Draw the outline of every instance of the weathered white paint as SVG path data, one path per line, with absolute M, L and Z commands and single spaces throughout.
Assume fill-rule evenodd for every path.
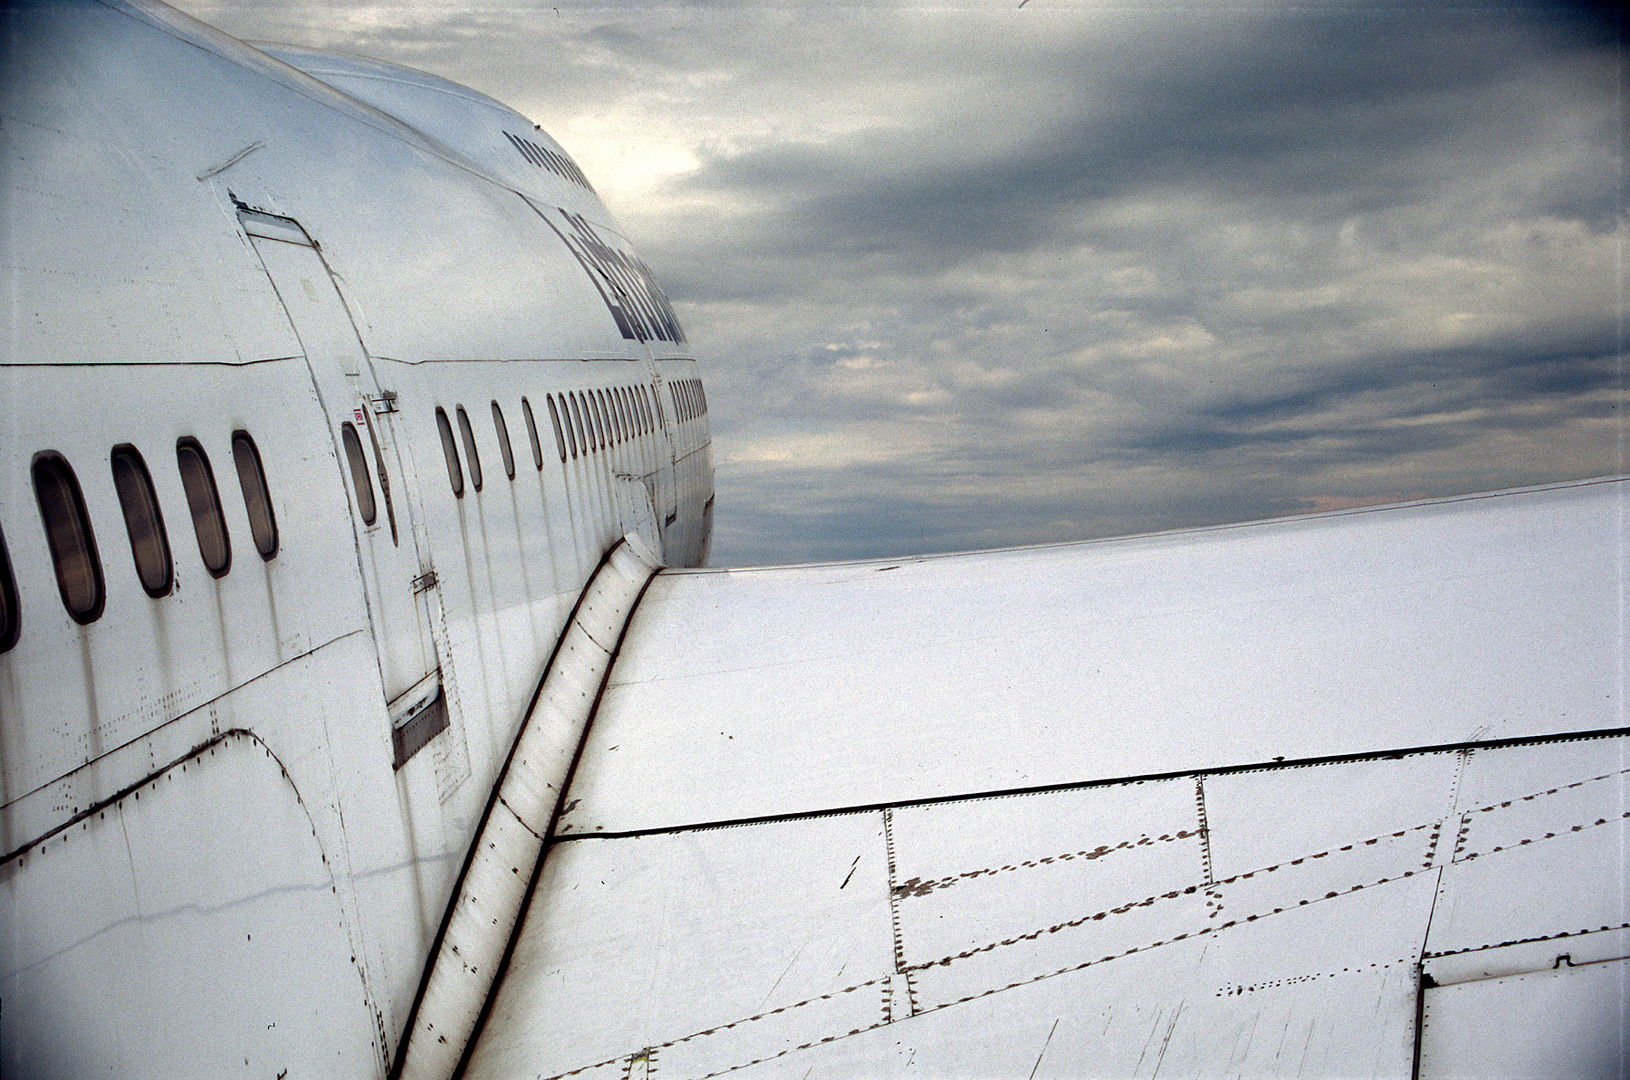
M 660 564 L 635 536 L 617 545 L 587 585 L 521 729 L 458 886 L 441 942 L 430 962 L 424 991 L 404 1043 L 396 1074 L 411 1080 L 452 1076 L 477 1025 L 520 917 L 555 815 L 622 634 L 642 590 Z
M 1626 753 L 1621 680 L 1623 480 L 1212 530 L 921 560 L 658 575 L 637 610 L 587 743 L 507 977 L 473 1055 L 470 1077 L 671 1075 L 1408 1076 L 1414 1068 L 1422 967 L 1440 981 L 1512 977 L 1501 994 L 1454 994 L 1454 1033 L 1427 1045 L 1446 1076 L 1546 1058 L 1545 1033 L 1567 1031 L 1572 1042 L 1551 1064 L 1618 1072 L 1625 1064 L 1623 964 L 1571 982 L 1559 999 L 1546 972 L 1566 953 L 1578 965 L 1625 956 Z
M 583 585 L 622 534 L 636 529 L 665 562 L 691 564 L 703 553 L 711 471 L 705 415 L 558 453 L 549 401 L 565 423 L 587 394 L 638 388 L 648 400 L 696 371 L 686 342 L 625 336 L 593 274 L 556 226 L 624 274 L 633 252 L 592 190 L 523 156 L 504 132 L 564 155 L 531 121 L 474 93 L 419 74 L 375 65 L 351 83 L 389 91 L 371 103 L 156 3 L 83 0 L 7 12 L 0 77 L 0 203 L 8 334 L 0 348 L 4 465 L 0 470 L 0 527 L 17 584 L 22 633 L 0 664 L 0 1072 L 17 1076 L 256 1074 L 385 1076 L 397 1053 L 451 890 L 527 706 Z M 60 452 L 81 484 L 107 586 L 104 614 L 82 627 L 63 610 L 29 472 L 34 453 Z M 108 455 L 133 444 L 151 473 L 175 568 L 174 591 L 155 600 L 138 583 Z M 179 438 L 196 438 L 212 462 L 233 557 L 224 577 L 203 570 L 175 460 Z M 262 457 L 282 542 L 269 562 L 256 553 L 230 447 L 234 431 L 250 432 Z M 394 771 L 389 700 L 440 681 L 449 726 Z M 486 477 L 453 496 L 434 419 L 436 407 L 468 413 Z M 338 435 L 347 420 L 362 430 L 380 515 L 362 523 Z M 339 80 L 356 62 L 302 51 L 290 58 Z M 491 404 L 501 406 L 517 472 L 507 477 Z M 382 456 L 400 529 L 392 536 L 377 472 Z M 651 493 L 645 506 L 621 492 L 631 484 Z M 534 457 L 522 401 L 540 438 Z
M 616 539 L 632 531 L 675 566 L 705 560 L 713 490 L 707 417 L 678 418 L 674 391 L 696 368 L 631 248 L 557 144 L 518 114 L 459 86 L 385 65 L 298 49 L 256 50 L 147 0 L 81 0 L 8 15 L 0 113 L 7 300 L 0 524 L 17 585 L 23 632 L 0 660 L 0 1057 L 6 1076 L 386 1075 L 401 1052 L 425 963 L 548 656 L 584 654 L 589 673 L 545 692 L 502 803 L 505 832 L 477 851 L 465 892 L 493 910 L 448 928 L 484 977 L 502 952 L 574 741 L 640 567 L 616 562 L 615 604 L 581 590 Z M 1425 1051 L 1452 1073 L 1489 1030 L 1519 1033 L 1480 1062 L 1533 1062 L 1526 1022 L 1609 1002 L 1564 1063 L 1623 1068 L 1624 872 L 1624 480 L 1193 533 L 941 559 L 658 577 L 634 614 L 496 997 L 477 979 L 425 1002 L 465 1022 L 491 1000 L 472 1075 L 961 1074 L 1407 1074 L 1425 1010 L 1454 1020 Z M 62 609 L 28 469 L 39 451 L 61 453 L 82 487 L 107 584 L 104 614 L 81 626 Z M 127 443 L 144 454 L 167 526 L 176 588 L 152 599 L 135 578 L 108 456 Z M 195 437 L 212 459 L 234 556 L 225 577 L 204 572 L 174 459 L 177 439 Z M 337 436 L 344 421 L 375 427 L 404 528 L 363 522 Z M 282 536 L 275 559 L 257 556 L 231 462 L 237 430 L 256 438 Z M 390 699 L 433 679 L 444 689 L 449 726 L 393 770 Z M 435 419 L 468 415 L 485 476 L 453 495 Z M 639 393 L 661 423 L 620 439 L 596 430 L 609 389 Z M 504 413 L 517 473 L 504 467 L 491 405 Z M 261 241 L 299 245 L 294 259 L 262 258 Z M 452 1046 L 411 1066 L 445 1074 Z M 575 451 L 557 451 L 550 403 Z M 348 353 L 324 369 L 320 341 Z

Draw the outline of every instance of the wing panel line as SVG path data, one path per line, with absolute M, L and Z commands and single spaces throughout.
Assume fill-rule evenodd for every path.
M 1055 784 L 1007 788 L 776 814 L 644 828 L 635 830 L 556 833 L 550 837 L 550 844 L 587 840 L 610 840 L 666 835 L 880 812 L 889 810 L 1149 782 L 1300 768 L 1522 746 L 1550 745 L 1630 736 L 1630 726 L 1587 731 L 1439 744 L 1275 761 L 1255 762 L 1176 771 L 1099 778 Z

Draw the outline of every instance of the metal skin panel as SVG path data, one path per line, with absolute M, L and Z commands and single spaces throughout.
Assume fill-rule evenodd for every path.
M 637 542 L 618 544 L 589 582 L 517 738 L 471 851 L 394 1072 L 403 1078 L 436 1078 L 454 1073 L 501 969 L 570 772 L 622 631 L 643 587 L 660 564 Z
M 472 1060 L 470 1076 L 665 1075 L 1408 1075 L 1415 1066 L 1420 974 L 1611 953 L 1630 929 L 1624 887 L 1626 737 L 1618 692 L 1623 482 L 1616 480 L 1194 533 L 905 562 L 658 575 L 635 615 L 588 740 L 511 968 Z M 800 945 L 829 953 L 839 919 L 854 943 L 890 936 L 892 964 L 755 1009 Z M 650 937 L 655 926 L 734 946 L 696 954 Z M 843 856 L 875 891 L 870 907 L 840 895 Z M 694 854 L 653 881 L 649 853 L 679 846 Z M 830 914 L 816 925 L 781 904 L 788 894 Z M 737 990 L 670 994 L 696 978 Z M 868 1018 L 846 1002 L 873 998 Z
M 242 729 L 223 732 L 198 752 L 80 823 L 33 848 L 0 873 L 0 906 L 10 913 L 4 944 L 8 1076 L 120 1075 L 166 1077 L 184 1060 L 196 1075 L 223 1075 L 243 1069 L 272 1077 L 283 1071 L 367 1075 L 381 1062 L 380 1032 L 364 991 L 367 965 L 350 895 L 342 899 L 337 875 L 349 858 L 320 841 L 314 811 L 284 766 L 261 739 Z M 134 1052 L 133 1038 L 159 1052 Z
M 1418 1076 L 1423 1080 L 1444 1080 L 1501 1076 L 1545 1080 L 1612 1080 L 1623 1076 L 1630 1063 L 1630 1034 L 1622 1024 L 1623 1004 L 1630 991 L 1630 960 L 1620 959 L 1578 967 L 1564 967 L 1431 988 L 1425 992 L 1422 1051 Z M 1531 1036 L 1517 1045 L 1502 1035 L 1517 1027 Z
M 667 562 L 692 563 L 706 548 L 703 508 L 713 493 L 705 417 L 687 421 L 685 465 L 675 470 L 676 432 L 660 430 L 560 460 L 547 414 L 550 398 L 696 377 L 685 342 L 631 338 L 597 283 L 595 265 L 632 275 L 636 258 L 591 190 L 534 167 L 490 124 L 519 119 L 465 93 L 446 94 L 445 122 L 491 141 L 529 170 L 525 196 L 505 180 L 509 161 L 450 146 L 404 98 L 397 118 L 159 4 L 81 1 L 10 8 L 0 18 L 0 288 L 13 315 L 0 360 L 8 467 L 0 470 L 0 524 L 17 581 L 21 634 L 0 662 L 0 1067 L 6 1075 L 190 1075 L 233 1070 L 384 1076 L 393 1062 L 464 856 L 545 664 L 587 579 L 619 536 L 638 527 Z M 323 399 L 314 382 L 302 342 L 239 214 L 247 209 L 288 219 L 287 234 L 311 236 L 377 381 L 364 403 Z M 82 486 L 108 590 L 101 618 L 79 625 L 63 608 L 29 475 L 32 454 L 61 453 Z M 152 598 L 138 580 L 110 466 L 111 448 L 129 443 L 144 455 L 175 563 L 174 589 Z M 382 657 L 399 646 L 439 660 L 448 724 L 396 769 Z M 203 569 L 174 452 L 179 438 L 196 438 L 212 462 L 233 559 L 220 578 Z M 336 443 L 342 420 L 379 432 L 402 532 L 393 540 L 384 505 L 372 527 L 355 519 L 348 471 Z M 283 789 L 243 778 L 216 785 L 188 761 L 231 730 L 269 749 L 310 824 L 291 833 Z M 174 836 L 198 840 L 189 850 L 72 842 L 160 779 Z M 256 552 L 233 458 L 232 432 L 254 436 L 279 527 L 280 548 L 269 561 Z M 433 413 L 466 406 L 488 475 L 483 491 L 451 492 Z M 94 898 L 108 877 L 159 880 L 178 913 L 229 896 L 197 922 Z M 232 935 L 266 910 L 286 929 L 249 963 Z M 326 908 L 277 899 L 306 891 L 301 851 L 331 875 Z M 504 410 L 518 471 L 506 477 L 490 404 Z M 665 521 L 621 494 L 630 481 L 660 494 Z M 384 589 L 413 597 L 412 619 L 381 618 Z M 541 430 L 536 460 L 527 441 L 523 398 Z M 272 993 L 305 1010 L 298 1020 L 267 1004 Z M 79 853 L 45 860 L 40 845 Z M 262 834 L 239 827 L 262 813 Z
M 643 601 L 585 753 L 565 831 L 619 831 L 1127 776 L 1614 727 L 1622 723 L 1620 555 L 1627 483 L 1614 481 L 1130 539 L 915 560 L 661 575 Z
M 12 19 L 31 48 L 13 51 L 24 65 L 8 81 L 8 115 L 57 120 L 47 145 L 31 130 L 6 131 L 19 193 L 48 192 L 35 211 L 8 216 L 19 301 L 38 317 L 29 326 L 58 361 L 105 362 L 175 354 L 175 341 L 202 337 L 241 362 L 298 351 L 270 344 L 284 332 L 259 304 L 233 301 L 262 296 L 268 287 L 245 246 L 226 222 L 235 200 L 323 228 L 317 239 L 335 272 L 346 282 L 362 335 L 376 355 L 415 361 L 582 357 L 647 360 L 649 351 L 618 333 L 592 280 L 551 229 L 517 193 L 499 184 L 478 182 L 479 167 L 441 155 L 406 127 L 240 44 L 227 55 L 188 46 L 145 22 L 82 4 L 51 5 Z M 591 191 L 563 182 L 547 192 L 553 201 L 609 230 L 610 216 Z M 110 220 L 143 234 L 141 245 L 108 244 Z M 689 356 L 687 346 L 664 342 L 662 356 Z M 47 328 L 69 326 L 77 331 L 59 341 Z M 286 86 L 263 73 L 280 67 Z M 367 208 L 336 215 L 334 207 Z M 262 71 L 243 66 L 252 55 Z
M 6 13 L 0 67 L 4 295 L 16 316 L 0 365 L 11 467 L 0 471 L 0 520 L 18 579 L 21 639 L 0 658 L 0 1066 L 7 1075 L 389 1074 L 457 883 L 520 877 L 521 857 L 460 875 L 538 681 L 585 583 L 618 536 L 640 530 L 672 565 L 705 559 L 713 493 L 707 416 L 671 407 L 696 368 L 659 289 L 557 146 L 499 105 L 436 79 L 308 51 L 287 52 L 316 78 L 157 4 L 82 0 Z M 658 577 L 633 613 L 496 996 L 455 1003 L 466 1016 L 491 1006 L 468 1075 L 1211 1075 L 1401 1075 L 1413 1068 L 1424 979 L 1517 976 L 1624 955 L 1623 480 L 1189 533 L 950 558 Z M 387 416 L 418 559 L 412 581 L 360 556 L 389 526 L 358 527 L 334 433 L 355 412 L 330 409 L 240 214 L 310 236 L 341 297 L 379 392 L 352 404 Z M 82 625 L 63 611 L 27 470 L 40 451 L 61 453 L 80 477 L 109 588 L 102 618 Z M 397 633 L 372 605 L 369 577 L 413 590 L 446 695 L 448 727 L 397 764 L 380 658 Z M 520 407 L 561 409 L 636 385 L 663 408 L 662 430 L 554 454 L 552 424 L 531 470 Z M 125 442 L 144 451 L 176 560 L 176 589 L 151 598 L 130 563 L 108 453 Z M 210 453 L 235 556 L 224 578 L 202 570 L 173 456 L 183 436 Z M 518 751 L 516 827 L 495 854 L 535 849 L 572 745 Z M 228 441 L 241 428 L 257 439 L 283 541 L 271 562 L 254 553 Z M 434 416 L 464 406 L 488 480 L 453 493 Z M 581 642 L 604 655 L 618 616 L 588 602 Z M 506 414 L 518 475 L 505 476 L 491 402 Z M 498 938 L 477 925 L 470 939 L 489 971 Z
M 826 818 L 792 825 L 659 836 L 630 841 L 557 844 L 546 861 L 534 903 L 468 1076 L 506 1076 L 569 1068 L 621 1057 L 625 1071 L 630 1050 L 661 1046 L 659 1068 L 665 1070 L 677 1039 L 730 1043 L 761 1038 L 740 1028 L 768 1031 L 762 1039 L 804 1041 L 796 1033 L 870 1026 L 882 1015 L 887 979 L 893 968 L 884 841 L 878 814 Z M 617 1009 L 597 990 L 611 986 L 640 987 L 644 1005 Z
M 1408 1075 L 1414 1067 L 1419 970 L 1465 979 L 1494 961 L 1438 951 L 1450 940 L 1534 971 L 1567 952 L 1570 963 L 1590 963 L 1623 944 L 1623 934 L 1578 931 L 1609 911 L 1623 929 L 1623 818 L 1594 826 L 1596 807 L 1545 807 L 1532 779 L 1579 769 L 1621 768 L 1629 741 L 1625 734 L 1304 765 L 1285 764 L 1151 781 L 1093 782 L 1078 788 L 791 817 L 724 827 L 679 826 L 630 836 L 566 835 L 551 850 L 511 965 L 467 1074 L 474 1077 L 600 1075 L 646 1067 L 672 1075 L 1100 1075 Z M 1552 840 L 1457 857 L 1454 838 L 1466 812 L 1453 779 L 1478 757 L 1479 791 L 1537 828 L 1563 828 Z M 841 981 L 785 984 L 805 953 L 846 959 Z M 1513 1020 L 1491 1061 L 1541 1045 Z M 886 968 L 852 963 L 852 950 L 888 937 Z M 1620 1030 L 1617 1003 L 1594 1019 L 1591 1036 Z M 1526 935 L 1538 953 L 1500 944 Z M 1600 849 L 1578 850 L 1580 835 L 1600 837 Z
M 208 722 L 194 711 L 261 673 L 366 627 L 367 612 L 359 594 L 331 589 L 326 604 L 278 603 L 280 597 L 322 592 L 334 566 L 357 558 L 348 537 L 322 527 L 329 520 L 345 521 L 345 502 L 303 360 L 248 367 L 199 366 L 177 380 L 155 380 L 151 366 L 0 368 L 10 401 L 38 403 L 6 413 L 5 439 L 25 468 L 0 470 L 0 505 L 26 629 L 0 668 L 0 803 L 5 852 L 61 822 L 60 807 L 83 808 L 119 790 L 209 736 Z M 26 467 L 29 454 L 44 447 L 59 451 L 73 468 L 85 495 L 107 582 L 107 609 L 101 621 L 81 627 L 64 618 Z M 171 595 L 154 600 L 137 579 L 109 463 L 110 448 L 132 444 L 145 459 L 164 519 L 176 575 Z M 232 548 L 232 572 L 212 577 L 202 563 L 176 463 L 176 443 L 194 436 L 210 459 Z M 241 428 L 254 436 L 267 472 L 283 548 L 298 555 L 263 561 L 256 552 L 232 455 L 231 434 Z M 165 751 L 132 744 L 149 737 L 162 738 Z M 189 713 L 177 731 L 156 732 Z M 18 722 L 31 717 L 50 718 L 39 725 Z

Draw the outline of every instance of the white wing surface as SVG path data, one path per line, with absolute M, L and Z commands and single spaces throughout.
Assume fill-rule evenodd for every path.
M 1614 480 L 1173 534 L 953 557 L 658 575 L 635 612 L 590 730 L 512 957 L 469 1065 L 468 1076 L 967 1075 L 1621 1075 L 1625 1066 L 1626 917 L 1623 581 L 1627 481 Z

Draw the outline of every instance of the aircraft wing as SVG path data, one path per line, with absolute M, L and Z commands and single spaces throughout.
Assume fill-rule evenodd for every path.
M 971 1075 L 1622 1075 L 1626 1046 L 1624 595 L 1626 480 L 1619 479 L 1143 537 L 947 557 L 657 575 L 636 608 L 606 683 L 512 955 L 466 1076 Z

